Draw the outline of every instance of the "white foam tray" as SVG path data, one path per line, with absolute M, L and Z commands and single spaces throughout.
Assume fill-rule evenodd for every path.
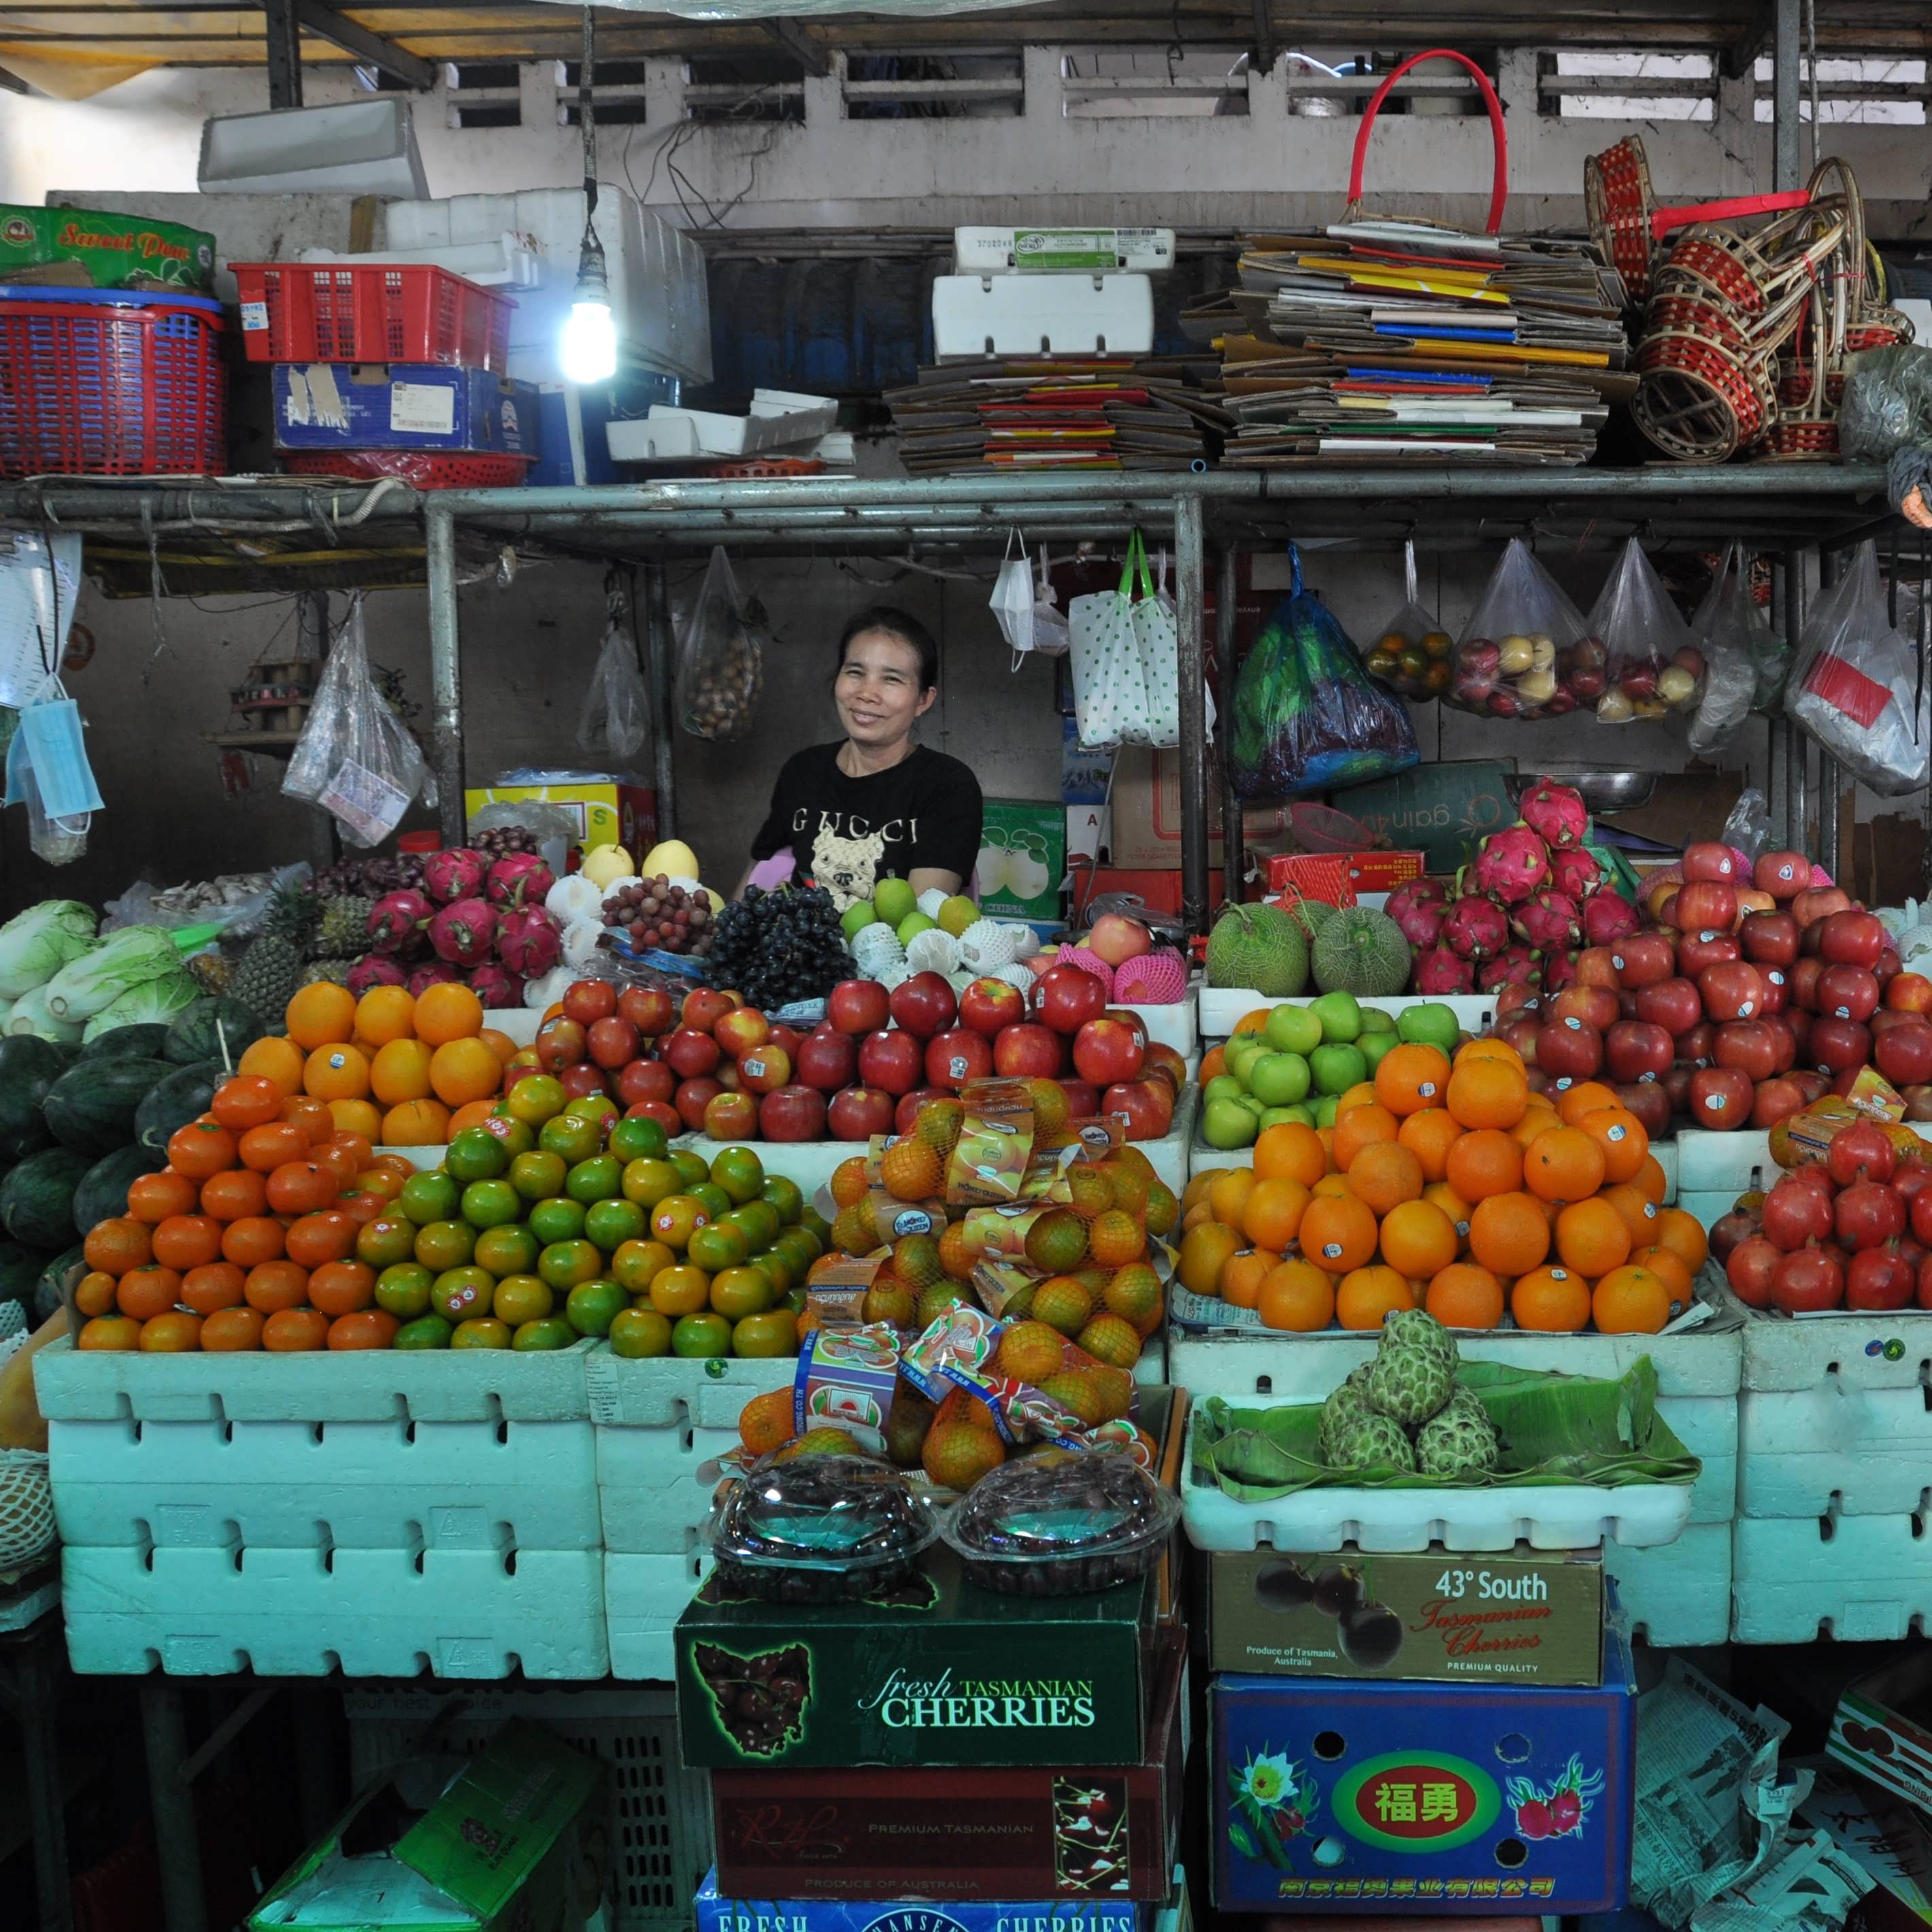
M 646 418 L 612 421 L 606 430 L 611 457 L 616 461 L 632 461 L 694 454 L 742 456 L 815 442 L 836 427 L 838 404 L 833 399 L 781 391 L 754 390 L 747 416 L 738 416 L 653 404 Z
M 1315 988 L 1292 999 L 1274 999 L 1250 989 L 1212 988 L 1203 985 L 1198 990 L 1197 1000 L 1200 1035 L 1203 1040 L 1226 1040 L 1249 1012 L 1280 1004 L 1306 1004 L 1320 994 Z M 1412 1006 L 1430 1003 L 1445 1005 L 1455 1014 L 1460 1028 L 1473 1035 L 1485 1030 L 1493 1020 L 1496 1002 L 1493 994 L 1434 996 L 1408 994 L 1397 996 L 1364 998 L 1358 1002 L 1362 1006 L 1396 1014 Z
M 1194 1433 L 1201 1410 L 1191 1406 L 1184 1451 L 1183 1519 L 1190 1540 L 1200 1550 L 1240 1552 L 1264 1547 L 1293 1551 L 1328 1551 L 1352 1543 L 1370 1552 L 1424 1550 L 1436 1542 L 1450 1550 L 1504 1550 L 1522 1540 L 1539 1549 L 1589 1549 L 1611 1537 L 1634 1548 L 1674 1541 L 1690 1521 L 1694 1497 L 1690 1485 L 1634 1484 L 1613 1489 L 1578 1484 L 1446 1490 L 1336 1486 L 1310 1489 L 1265 1503 L 1242 1503 L 1193 1477 Z
M 698 1588 L 705 1565 L 695 1555 L 610 1554 L 604 1558 L 604 1598 L 611 1676 L 628 1680 L 670 1681 L 673 1676 L 672 1630 Z
M 958 226 L 954 230 L 956 268 L 961 276 L 1037 274 L 1053 271 L 1032 267 L 1030 262 L 1044 254 L 1076 251 L 1096 256 L 1111 255 L 1115 272 L 1144 274 L 1170 270 L 1174 265 L 1175 237 L 1172 229 L 1035 227 L 1018 225 Z
M 1787 1318 L 1744 1309 L 1721 1285 L 1713 1294 L 1743 1316 L 1741 1388 L 1745 1391 L 1790 1392 L 1840 1388 L 1848 1393 L 1876 1390 L 1920 1390 L 1932 1384 L 1932 1312 L 1915 1308 L 1880 1312 L 1858 1312 Z
M 1199 1046 L 1195 1001 L 1191 992 L 1178 1001 L 1159 1004 L 1110 1002 L 1112 1009 L 1130 1012 L 1142 1018 L 1150 1042 L 1168 1046 L 1185 1058 L 1192 1058 Z
M 1154 319 L 1150 280 L 1142 274 L 1001 275 L 952 275 L 935 278 L 932 296 L 935 355 L 941 359 L 995 354 L 1145 353 L 1154 346 Z
M 263 1676 L 414 1676 L 428 1670 L 440 1677 L 496 1678 L 519 1670 L 530 1678 L 586 1679 L 607 1675 L 610 1661 L 604 1618 L 604 1556 L 598 1550 L 528 1551 L 508 1558 L 489 1552 L 466 1550 L 259 1550 L 110 1548 L 68 1545 L 62 1553 L 62 1591 L 70 1659 L 78 1672 L 220 1676 L 250 1669 Z
M 1932 1419 L 1922 1385 L 1885 1389 L 1856 1386 L 1834 1376 L 1809 1389 L 1785 1391 L 1748 1390 L 1739 1396 L 1739 1515 L 1750 1516 L 1814 1519 L 1834 1510 L 1851 1516 L 1911 1513 L 1919 1508 L 1932 1475 Z
M 1611 1540 L 1604 1545 L 1604 1567 L 1616 1581 L 1618 1599 L 1633 1634 L 1654 1647 L 1691 1647 L 1720 1645 L 1730 1636 L 1732 1613 L 1732 1532 L 1729 1523 L 1692 1523 L 1670 1544 L 1634 1549 Z
M 501 289 L 530 289 L 542 284 L 544 266 L 540 255 L 513 232 L 506 232 L 494 240 L 363 253 L 343 252 L 321 248 L 304 248 L 298 257 L 303 263 L 358 266 L 376 264 L 429 264 L 484 286 Z
M 1896 1640 L 1932 1617 L 1932 1538 L 1919 1535 L 1920 1519 L 1911 1514 L 1784 1519 L 1741 1518 L 1733 1526 L 1732 1639 L 1745 1642 L 1802 1643 L 1826 1634 L 1841 1642 Z

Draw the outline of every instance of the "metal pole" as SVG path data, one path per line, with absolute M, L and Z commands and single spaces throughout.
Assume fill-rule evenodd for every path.
M 58 1754 L 57 1621 L 29 1636 L 19 1652 L 15 1675 L 32 1827 L 34 1876 L 41 1932 L 72 1932 L 73 1922 L 64 1815 L 64 1796 Z
M 665 570 L 661 564 L 644 567 L 644 607 L 648 680 L 652 695 L 657 836 L 660 842 L 676 836 L 674 723 L 671 700 L 674 647 Z
M 1808 739 L 1786 720 L 1788 752 L 1787 836 L 1790 847 L 1811 856 L 1816 851 L 1810 831 L 1808 794 Z M 1804 619 L 1805 573 L 1803 551 L 1792 548 L 1784 553 L 1783 619 L 1786 638 L 1795 664 Z
M 1185 493 L 1175 500 L 1175 536 L 1182 830 L 1182 908 L 1184 927 L 1190 938 L 1207 932 L 1209 874 L 1204 632 L 1204 508 L 1200 495 Z
M 1230 752 L 1234 693 L 1237 674 L 1237 552 L 1231 544 L 1220 550 L 1217 589 L 1216 654 L 1217 691 L 1216 734 L 1221 772 L 1223 862 L 1222 901 L 1228 904 L 1239 904 L 1245 896 L 1246 860 L 1242 804 L 1233 789 Z
M 266 0 L 266 57 L 271 109 L 298 108 L 303 105 L 303 81 L 301 49 L 301 28 L 294 0 Z
M 1774 191 L 1793 190 L 1801 186 L 1801 0 L 1775 0 L 1773 38 L 1774 99 Z
M 425 510 L 426 556 L 433 697 L 432 759 L 439 794 L 439 816 L 444 843 L 452 848 L 461 846 L 466 834 L 461 703 L 460 643 L 455 578 L 454 515 L 439 505 Z
M 143 1678 L 140 1694 L 154 1836 L 160 1873 L 165 1932 L 208 1932 L 194 1806 L 182 1770 L 188 1754 L 179 1686 L 162 1672 Z
M 1838 758 L 1820 746 L 1818 754 L 1819 862 L 1836 883 L 1840 879 L 1840 862 L 1844 856 L 1840 849 L 1844 784 L 1841 769 Z M 1836 581 L 1840 573 L 1843 560 L 1838 552 L 1820 556 L 1820 593 L 1829 584 Z

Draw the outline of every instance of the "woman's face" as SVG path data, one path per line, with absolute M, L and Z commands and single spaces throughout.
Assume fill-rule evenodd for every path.
M 903 640 L 881 631 L 861 632 L 848 644 L 835 682 L 835 698 L 841 722 L 853 742 L 867 747 L 886 748 L 906 740 L 916 719 L 928 709 L 937 698 L 937 688 L 921 691 L 919 652 Z

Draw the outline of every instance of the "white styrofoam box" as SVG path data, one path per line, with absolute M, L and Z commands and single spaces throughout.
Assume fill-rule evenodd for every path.
M 571 305 L 585 223 L 584 196 L 579 188 L 392 201 L 381 211 L 381 246 L 390 252 L 459 244 L 494 242 L 506 232 L 515 234 L 544 263 L 543 286 L 520 296 L 512 321 L 509 374 L 529 380 L 560 381 L 559 338 Z M 595 220 L 605 256 L 612 304 L 620 344 L 650 367 L 695 382 L 710 381 L 712 370 L 706 275 L 703 253 L 686 235 L 648 212 L 622 187 L 600 182 Z
M 1163 272 L 1174 267 L 1175 239 L 1173 230 L 1162 228 L 1046 228 L 974 226 L 955 227 L 956 271 L 962 276 L 1057 273 L 1072 268 L 1088 272 L 1115 272 L 1141 274 Z
M 1913 322 L 1916 340 L 1921 344 L 1932 344 L 1932 301 L 1918 298 L 1905 298 L 1892 300 L 1890 304 L 1906 316 Z
M 355 253 L 317 248 L 303 250 L 299 258 L 304 262 L 354 265 L 429 263 L 487 288 L 530 289 L 541 285 L 544 265 L 537 254 L 513 233 L 506 232 L 491 242 L 476 242 L 443 247 Z
M 1203 985 L 1198 991 L 1199 1035 L 1203 1040 L 1226 1040 L 1248 1012 L 1280 1004 L 1306 1004 L 1320 995 L 1315 989 L 1291 999 L 1274 999 L 1250 989 L 1213 988 Z M 1448 1006 L 1462 1029 L 1474 1036 L 1484 1031 L 1494 1019 L 1496 996 L 1487 994 L 1435 996 L 1410 994 L 1395 996 L 1371 996 L 1360 999 L 1360 1006 L 1396 1015 L 1411 1006 L 1426 1003 Z
M 669 1682 L 673 1676 L 672 1630 L 698 1588 L 706 1563 L 695 1553 L 676 1556 L 610 1552 L 604 1558 L 604 1600 L 610 1646 L 610 1675 L 619 1678 Z
M 1932 1619 L 1932 1538 L 1919 1534 L 1920 1518 L 1912 1514 L 1790 1518 L 1740 1517 L 1733 1526 L 1732 1640 L 1741 1642 L 1808 1643 L 1825 1633 L 1841 1642 L 1895 1640 L 1906 1636 L 1921 1620 Z
M 932 303 L 935 354 L 940 359 L 996 354 L 1145 353 L 1153 347 L 1154 323 L 1150 280 L 1144 274 L 1059 274 L 1018 276 L 953 275 L 934 278 Z
M 1184 1190 L 1188 1178 L 1190 1154 L 1196 1135 L 1196 1124 L 1200 1104 L 1200 1088 L 1192 1078 L 1184 1084 L 1177 1100 L 1168 1133 L 1160 1139 L 1135 1143 L 1152 1165 L 1161 1180 L 1178 1196 Z
M 1918 1389 L 1932 1382 L 1932 1314 L 1915 1308 L 1879 1312 L 1858 1312 L 1790 1318 L 1745 1310 L 1741 1386 L 1746 1392 L 1809 1390 L 1837 1383 L 1851 1390 Z
M 1681 1185 L 1688 1192 L 1724 1193 L 1732 1198 L 1742 1192 L 1768 1189 L 1784 1173 L 1770 1155 L 1768 1133 L 1747 1129 L 1727 1132 L 1690 1129 L 1679 1132 Z M 1932 1124 L 1916 1124 L 1916 1131 L 1924 1138 L 1932 1138 Z
M 1648 1548 L 1630 1548 L 1612 1540 L 1605 1543 L 1602 1556 L 1605 1569 L 1616 1582 L 1618 1600 L 1632 1632 L 1654 1647 L 1691 1647 L 1720 1645 L 1730 1638 L 1732 1611 L 1732 1530 L 1728 1522 L 1693 1523 L 1672 1544 Z
M 62 1598 L 70 1662 L 79 1672 L 221 1676 L 250 1669 L 264 1676 L 416 1676 L 425 1670 L 452 1678 L 597 1678 L 608 1672 L 604 1616 L 604 1556 L 600 1550 L 524 1551 L 511 1556 L 473 1550 L 167 1548 L 67 1545 L 62 1552 Z
M 1676 1196 L 1675 1204 L 1694 1216 L 1708 1232 L 1717 1221 L 1732 1210 L 1738 1196 L 1730 1192 L 1680 1192 Z
M 744 455 L 817 441 L 836 426 L 838 405 L 834 399 L 776 390 L 760 389 L 754 391 L 748 415 L 740 416 L 653 404 L 644 424 L 614 422 L 607 431 L 612 458 L 618 460 L 644 460 L 650 452 L 634 453 L 628 446 L 629 433 L 635 428 L 648 433 L 660 426 L 688 425 L 696 451 L 719 455 Z
M 1161 1004 L 1110 1003 L 1110 1006 L 1137 1015 L 1144 1024 L 1150 1043 L 1166 1045 L 1186 1058 L 1192 1059 L 1199 1044 L 1192 998 L 1186 996 L 1179 1001 Z
M 1811 1388 L 1794 1390 L 1746 1390 L 1738 1397 L 1739 1515 L 1815 1519 L 1834 1510 L 1852 1516 L 1909 1514 L 1918 1508 L 1932 1474 L 1932 1419 L 1920 1384 L 1883 1389 L 1850 1384 L 1840 1376 L 1826 1376 Z
M 427 187 L 414 135 L 410 100 L 406 97 L 390 95 L 248 115 L 210 116 L 203 125 L 196 182 L 201 192 L 415 196 L 427 194 Z
M 1738 1396 L 1742 1357 L 1742 1328 L 1732 1315 L 1718 1322 L 1666 1335 L 1532 1335 L 1514 1330 L 1456 1335 L 1462 1359 L 1605 1379 L 1618 1378 L 1642 1356 L 1651 1359 L 1658 1377 L 1658 1413 L 1704 1466 L 1692 1491 L 1691 1522 L 1726 1523 L 1735 1513 L 1738 1466 Z M 1308 1334 L 1201 1335 L 1174 1330 L 1167 1336 L 1169 1378 L 1196 1400 L 1216 1395 L 1234 1406 L 1323 1400 L 1354 1368 L 1372 1358 L 1376 1343 L 1373 1335 L 1337 1330 Z

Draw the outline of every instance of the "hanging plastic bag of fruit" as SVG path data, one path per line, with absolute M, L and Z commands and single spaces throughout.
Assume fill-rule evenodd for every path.
M 1844 577 L 1822 596 L 1804 627 L 1786 694 L 1785 710 L 1796 723 L 1867 786 L 1882 796 L 1897 796 L 1925 785 L 1928 771 L 1928 692 L 1916 648 L 1892 626 L 1873 542 L 1860 544 Z
M 1369 676 L 1355 646 L 1317 594 L 1304 587 L 1298 548 L 1291 544 L 1292 591 L 1265 622 L 1241 668 L 1235 686 L 1229 742 L 1230 775 L 1236 794 L 1244 799 L 1299 796 L 1386 777 L 1420 762 L 1414 728 L 1403 704 Z
M 1415 547 L 1412 539 L 1405 542 L 1406 601 L 1401 608 L 1384 624 L 1364 660 L 1370 674 L 1412 702 L 1439 699 L 1448 692 L 1450 682 L 1452 640 L 1441 628 L 1436 617 L 1420 604 Z
M 1704 660 L 1704 682 L 1688 729 L 1687 742 L 1694 755 L 1708 758 L 1726 746 L 1754 709 L 1774 700 L 1784 674 L 1785 655 L 1751 596 L 1750 556 L 1741 544 L 1726 546 L 1712 586 L 1691 624 L 1693 641 Z M 1771 668 L 1773 681 L 1769 697 L 1760 696 L 1766 668 Z
M 1537 560 L 1524 539 L 1511 539 L 1456 644 L 1448 699 L 1460 707 L 1484 715 L 1509 718 L 1555 716 L 1594 704 L 1605 688 L 1604 649 L 1588 635 L 1582 614 Z
M 1690 633 L 1634 536 L 1629 539 L 1588 616 L 1588 634 L 1604 650 L 1606 682 L 1594 706 L 1598 722 L 1610 724 L 1654 719 L 1694 708 L 1701 686 L 1704 658 L 1692 643 Z
M 1118 589 L 1073 598 L 1069 609 L 1070 657 L 1080 745 L 1090 749 L 1124 744 L 1173 745 L 1178 742 L 1178 651 L 1171 612 L 1162 620 L 1156 604 L 1144 542 L 1137 530 L 1132 536 Z M 1166 680 L 1166 689 L 1156 692 L 1148 671 L 1150 663 Z M 1160 633 L 1166 629 L 1171 657 L 1162 670 Z
M 620 760 L 631 759 L 644 746 L 650 735 L 650 692 L 638 662 L 635 639 L 614 611 L 604 635 L 580 717 L 576 742 L 587 752 L 607 752 Z
M 766 614 L 757 600 L 742 596 L 724 548 L 714 548 L 699 595 L 678 630 L 674 704 L 682 729 L 692 736 L 718 742 L 736 740 L 749 734 L 764 686 L 763 657 L 770 639 Z

